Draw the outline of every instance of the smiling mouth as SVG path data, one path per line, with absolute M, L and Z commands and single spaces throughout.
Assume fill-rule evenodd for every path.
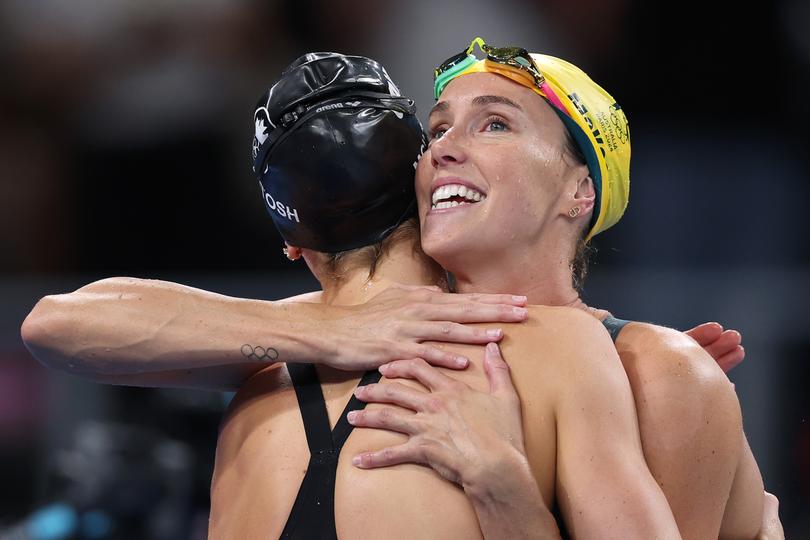
M 443 209 L 463 205 L 475 204 L 486 199 L 485 195 L 467 186 L 459 184 L 447 184 L 438 188 L 433 192 L 431 209 Z

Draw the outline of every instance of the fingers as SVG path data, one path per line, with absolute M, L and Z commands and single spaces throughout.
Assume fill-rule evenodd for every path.
M 361 427 L 376 428 L 403 433 L 408 435 L 412 435 L 419 432 L 419 421 L 414 414 L 409 414 L 389 407 L 373 410 L 362 410 L 352 411 L 347 415 L 347 419 L 352 426 Z
M 409 357 L 416 358 L 422 358 L 431 365 L 453 369 L 463 369 L 467 367 L 470 360 L 466 357 L 447 352 L 437 347 L 419 344 L 414 346 L 401 354 L 401 358 L 405 358 Z
M 424 461 L 418 450 L 418 447 L 411 438 L 407 443 L 398 446 L 390 447 L 374 452 L 367 452 L 354 456 L 352 462 L 356 466 L 364 469 L 383 467 L 404 463 L 421 463 Z
M 470 303 L 491 304 L 495 305 L 500 304 L 521 307 L 527 306 L 527 297 L 520 295 L 498 294 L 470 293 L 461 294 L 457 293 L 445 293 L 434 295 L 430 298 L 431 303 L 444 304 L 453 304 Z
M 458 323 L 503 322 L 523 322 L 528 316 L 527 308 L 498 304 L 489 304 L 470 302 L 460 303 L 432 304 L 428 303 L 418 304 L 410 309 L 413 316 L 420 319 L 438 321 L 450 321 Z
M 685 333 L 697 341 L 699 345 L 704 346 L 711 343 L 719 338 L 723 331 L 723 326 L 716 322 L 708 322 L 697 326 L 689 330 L 685 331 Z
M 410 387 L 395 382 L 386 384 L 371 384 L 359 387 L 355 390 L 354 395 L 359 399 L 365 402 L 388 403 L 395 404 L 418 412 L 423 410 L 423 404 L 426 397 L 426 393 Z
M 708 353 L 716 360 L 718 360 L 723 356 L 734 351 L 741 346 L 741 335 L 736 331 L 732 330 L 722 332 L 720 336 L 712 342 L 703 346 Z
M 494 341 L 499 341 L 503 336 L 503 330 L 499 328 L 483 328 L 467 326 L 459 323 L 449 322 L 426 322 L 422 323 L 415 323 L 413 328 L 409 330 L 413 336 L 425 341 L 435 341 L 472 344 L 485 344 Z
M 489 343 L 485 349 L 484 370 L 490 384 L 490 392 L 493 394 L 516 394 L 512 381 L 509 368 L 501 354 L 500 349 L 496 343 Z
M 462 383 L 445 375 L 421 359 L 417 358 L 412 360 L 400 360 L 381 365 L 378 370 L 387 378 L 405 378 L 417 380 L 431 391 L 439 389 L 444 389 Z
M 745 356 L 745 350 L 743 346 L 738 346 L 730 352 L 716 359 L 717 362 L 723 371 L 727 373 L 742 362 Z

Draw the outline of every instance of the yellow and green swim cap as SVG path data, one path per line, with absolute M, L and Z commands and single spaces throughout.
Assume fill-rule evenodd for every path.
M 629 198 L 629 170 L 631 151 L 628 122 L 623 110 L 608 93 L 579 68 L 566 61 L 552 56 L 534 53 L 528 54 L 529 58 L 517 57 L 511 66 L 490 55 L 485 59 L 479 59 L 472 54 L 474 45 L 478 44 L 485 52 L 489 49 L 480 38 L 475 38 L 466 52 L 453 59 L 452 66 L 437 68 L 434 84 L 434 97 L 438 100 L 445 87 L 454 79 L 465 74 L 480 72 L 496 73 L 533 90 L 545 99 L 557 113 L 585 156 L 596 191 L 595 210 L 586 240 L 616 224 L 625 211 Z M 540 76 L 533 76 L 529 70 L 519 68 L 528 63 L 529 59 Z

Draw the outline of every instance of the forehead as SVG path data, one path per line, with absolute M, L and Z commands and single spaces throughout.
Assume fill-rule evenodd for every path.
M 431 111 L 431 115 L 436 112 L 447 111 L 455 111 L 470 107 L 478 106 L 488 102 L 496 102 L 499 100 L 480 100 L 481 96 L 493 96 L 505 98 L 517 105 L 522 112 L 534 120 L 546 122 L 556 120 L 556 114 L 541 96 L 532 90 L 502 76 L 492 73 L 482 73 L 478 72 L 459 76 L 447 85 L 437 103 Z

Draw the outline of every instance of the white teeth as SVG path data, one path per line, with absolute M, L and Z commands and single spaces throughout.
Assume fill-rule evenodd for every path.
M 460 204 L 464 204 L 468 201 L 472 203 L 484 200 L 486 196 L 474 189 L 460 184 L 448 184 L 440 187 L 435 190 L 432 195 L 432 200 L 433 208 L 437 209 L 454 207 Z M 460 197 L 466 200 L 461 202 L 457 201 L 446 201 L 452 197 Z

